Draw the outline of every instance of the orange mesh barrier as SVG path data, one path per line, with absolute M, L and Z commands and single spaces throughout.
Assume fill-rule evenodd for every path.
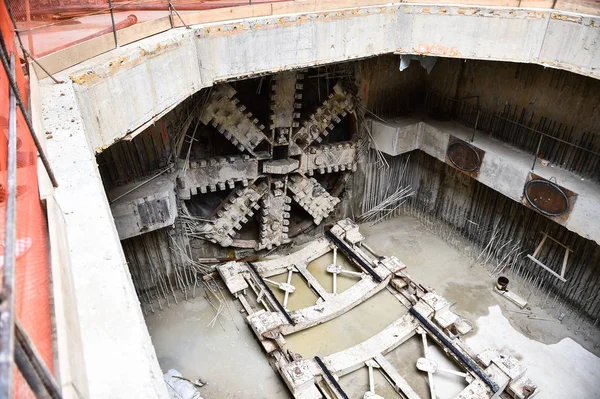
M 105 34 L 106 29 L 113 30 L 108 0 L 54 0 L 50 2 L 46 0 L 9 0 L 10 5 L 25 46 L 37 58 Z M 115 25 L 133 15 L 139 23 L 160 19 L 169 15 L 169 0 L 112 0 Z M 524 0 L 482 0 L 476 3 L 482 6 L 497 6 L 554 8 L 560 11 L 569 11 L 600 15 L 600 2 L 596 0 L 546 0 L 542 1 Z M 184 19 L 187 12 L 265 3 L 270 3 L 294 0 L 171 0 L 171 3 Z M 409 3 L 448 4 L 460 4 L 465 2 L 450 0 L 408 0 Z M 329 7 L 336 2 L 323 1 Z M 109 51 L 104 46 L 102 51 Z M 471 0 L 467 4 L 475 4 Z M 359 1 L 355 6 L 361 6 Z M 179 18 L 174 14 L 174 20 Z M 382 0 L 381 4 L 387 3 Z
M 47 226 L 39 195 L 37 171 L 37 150 L 22 114 L 17 106 L 17 171 L 16 262 L 14 295 L 16 315 L 49 369 L 53 371 L 53 347 L 51 317 L 51 294 Z M 7 189 L 7 162 L 9 110 L 9 83 L 5 69 L 0 66 L 0 124 L 2 135 L 0 139 L 0 244 L 0 266 L 4 267 L 4 248 Z M 3 2 L 0 8 L 0 21 L 2 37 L 9 54 L 16 54 L 14 33 L 9 15 Z M 15 370 L 14 398 L 31 398 L 35 397 L 20 374 Z M 27 104 L 29 87 L 20 65 L 19 59 L 16 55 L 15 75 L 23 101 Z

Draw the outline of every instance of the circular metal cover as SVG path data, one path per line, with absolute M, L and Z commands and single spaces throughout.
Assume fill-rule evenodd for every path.
M 569 207 L 569 199 L 562 189 L 557 185 L 549 181 L 540 179 L 535 179 L 528 182 L 525 186 L 525 196 L 530 205 L 541 213 L 548 216 L 559 216 L 565 213 Z
M 473 172 L 479 169 L 481 163 L 481 159 L 478 152 L 471 146 L 467 143 L 460 141 L 456 141 L 449 145 L 447 152 L 447 156 L 454 166 L 461 170 L 468 172 Z

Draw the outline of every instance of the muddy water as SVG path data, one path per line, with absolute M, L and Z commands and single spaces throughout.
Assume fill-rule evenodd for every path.
M 341 316 L 328 322 L 286 337 L 290 350 L 299 353 L 304 357 L 325 356 L 351 347 L 367 339 L 376 334 L 407 312 L 394 296 L 385 289 L 373 297 Z M 296 288 L 295 292 L 291 294 L 287 307 L 292 310 L 314 305 L 318 298 L 312 291 L 300 275 L 294 273 L 292 283 Z M 308 269 L 328 293 L 333 291 L 333 279 L 331 274 L 326 271 L 327 265 L 332 264 L 333 254 L 329 253 L 308 264 Z M 337 279 L 337 292 L 341 293 L 351 287 L 359 281 L 359 277 L 339 275 Z M 346 270 L 361 271 L 342 255 L 338 253 L 337 262 Z M 274 292 L 279 300 L 283 302 L 283 292 L 275 288 Z M 288 275 L 282 274 L 272 279 L 280 282 L 285 281 Z
M 294 273 L 291 282 L 296 288 L 295 292 L 290 294 L 288 302 L 288 310 L 295 310 L 314 305 L 319 297 L 310 289 L 302 276 L 298 273 Z M 311 262 L 308 266 L 309 271 L 327 292 L 333 292 L 333 279 L 332 275 L 326 271 L 326 267 L 333 262 L 333 253 L 330 252 Z M 359 281 L 359 277 L 340 275 L 337 276 L 337 293 L 341 293 Z M 336 263 L 344 268 L 345 270 L 357 272 L 361 271 L 344 257 L 338 254 Z M 276 287 L 271 287 L 278 300 L 283 304 L 284 292 Z M 287 278 L 287 272 L 268 279 L 279 282 L 286 282 Z
M 209 323 L 216 313 L 204 296 L 204 290 L 199 288 L 195 299 L 189 298 L 189 302 L 180 297 L 178 304 L 171 303 L 171 307 L 146 316 L 146 322 L 162 371 L 166 372 L 172 368 L 179 370 L 186 378 L 195 379 L 200 378 L 208 384 L 200 389 L 203 398 L 214 399 L 220 398 L 235 399 L 248 399 L 292 398 L 287 388 L 279 376 L 269 365 L 267 358 L 250 329 L 245 323 L 243 314 L 239 312 L 239 303 L 224 291 L 227 303 L 231 310 L 231 317 L 227 311 L 220 321 L 209 327 Z

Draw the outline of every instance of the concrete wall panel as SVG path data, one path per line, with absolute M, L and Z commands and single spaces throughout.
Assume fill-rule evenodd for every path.
M 412 27 L 412 34 L 401 37 L 399 49 L 400 53 L 435 55 L 444 57 L 486 59 L 525 62 L 536 62 L 544 36 L 549 13 L 537 11 L 495 8 L 485 9 L 470 7 L 429 7 L 414 6 L 399 10 L 399 24 L 409 23 Z
M 196 25 L 191 29 L 175 29 L 114 50 L 60 73 L 58 77 L 71 79 L 75 87 L 87 134 L 93 148 L 100 150 L 129 133 L 136 133 L 199 89 L 210 86 L 217 81 L 319 64 L 338 62 L 385 53 L 429 54 L 447 57 L 502 60 L 537 63 L 542 49 L 542 59 L 553 59 L 551 66 L 572 70 L 588 76 L 597 76 L 594 69 L 599 60 L 594 39 L 590 34 L 598 31 L 588 19 L 582 18 L 582 23 L 552 19 L 550 11 L 485 7 L 434 7 L 418 5 L 400 6 L 387 5 L 274 17 L 261 17 L 229 22 Z M 569 47 L 563 58 L 555 53 L 564 47 Z
M 76 77 L 71 76 L 75 84 L 77 99 L 82 110 L 84 124 L 91 146 L 98 151 L 110 145 L 116 140 L 144 125 L 178 104 L 201 88 L 201 81 L 198 69 L 197 52 L 190 32 L 177 32 L 171 31 L 160 36 L 161 40 L 150 42 L 143 41 L 138 44 L 115 50 L 115 56 L 92 68 L 84 66 L 85 70 Z
M 600 78 L 600 17 L 585 17 L 569 13 L 552 13 L 549 22 L 545 38 L 540 53 L 539 64 L 565 69 L 597 78 Z
M 77 105 L 71 106 L 76 101 L 72 85 L 67 84 L 42 84 L 41 88 L 44 128 L 53 132 L 53 138 L 47 142 L 48 155 L 60 186 L 53 192 L 57 205 L 64 214 L 66 235 L 69 243 L 69 259 L 74 288 L 89 390 L 89 398 L 169 398 L 168 394 L 124 256 L 98 170 L 94 154 L 83 131 L 83 122 Z
M 518 202 L 522 200 L 524 186 L 531 171 L 533 159 L 531 155 L 491 138 L 484 134 L 477 132 L 475 136 L 474 146 L 485 151 L 485 156 L 476 179 L 480 182 L 511 199 Z M 594 241 L 600 244 L 600 234 L 597 228 L 600 223 L 600 216 L 596 210 L 600 197 L 600 186 L 590 181 L 586 181 L 571 173 L 557 168 L 543 167 L 538 162 L 534 172 L 546 179 L 555 178 L 558 184 L 578 194 L 577 200 L 567 220 L 554 219 L 555 221 L 581 236 Z M 404 136 L 410 136 L 410 140 L 403 141 L 400 137 L 395 151 L 398 155 L 415 150 L 413 135 L 418 134 L 418 149 L 445 163 L 446 152 L 450 135 L 465 141 L 470 141 L 472 130 L 456 122 L 427 120 L 409 126 L 399 133 Z M 386 139 L 381 134 L 375 138 L 385 147 Z M 394 129 L 390 128 L 383 132 L 389 134 L 394 133 Z

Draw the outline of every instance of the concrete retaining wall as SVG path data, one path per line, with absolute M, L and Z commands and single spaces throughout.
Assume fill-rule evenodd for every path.
M 600 77 L 600 19 L 541 10 L 452 6 L 440 7 L 413 5 L 386 5 L 273 17 L 249 18 L 239 21 L 195 25 L 192 29 L 175 29 L 114 50 L 62 72 L 57 76 L 73 85 L 91 146 L 98 152 L 128 134 L 136 134 L 196 91 L 220 81 L 258 74 L 368 57 L 385 53 L 422 54 L 446 57 L 536 63 L 564 69 L 596 78 Z
M 422 122 L 404 123 L 400 122 L 392 124 L 395 127 L 388 127 L 378 122 L 373 122 L 373 134 L 380 150 L 391 155 L 399 155 L 418 149 L 445 163 L 448 144 L 451 136 L 469 142 L 473 133 L 472 130 L 456 122 L 444 122 L 428 120 Z M 506 144 L 478 132 L 472 144 L 477 148 L 486 151 L 476 179 L 487 186 L 515 201 L 522 202 L 523 190 L 532 168 L 533 156 Z M 600 224 L 600 216 L 597 211 L 597 205 L 600 201 L 600 187 L 592 181 L 587 181 L 572 173 L 550 166 L 542 166 L 537 161 L 534 173 L 546 179 L 554 178 L 558 184 L 578 194 L 577 199 L 567 219 L 554 218 L 555 222 L 587 239 L 600 243 L 600 233 L 597 228 Z M 389 138 L 395 135 L 399 136 L 396 141 Z

